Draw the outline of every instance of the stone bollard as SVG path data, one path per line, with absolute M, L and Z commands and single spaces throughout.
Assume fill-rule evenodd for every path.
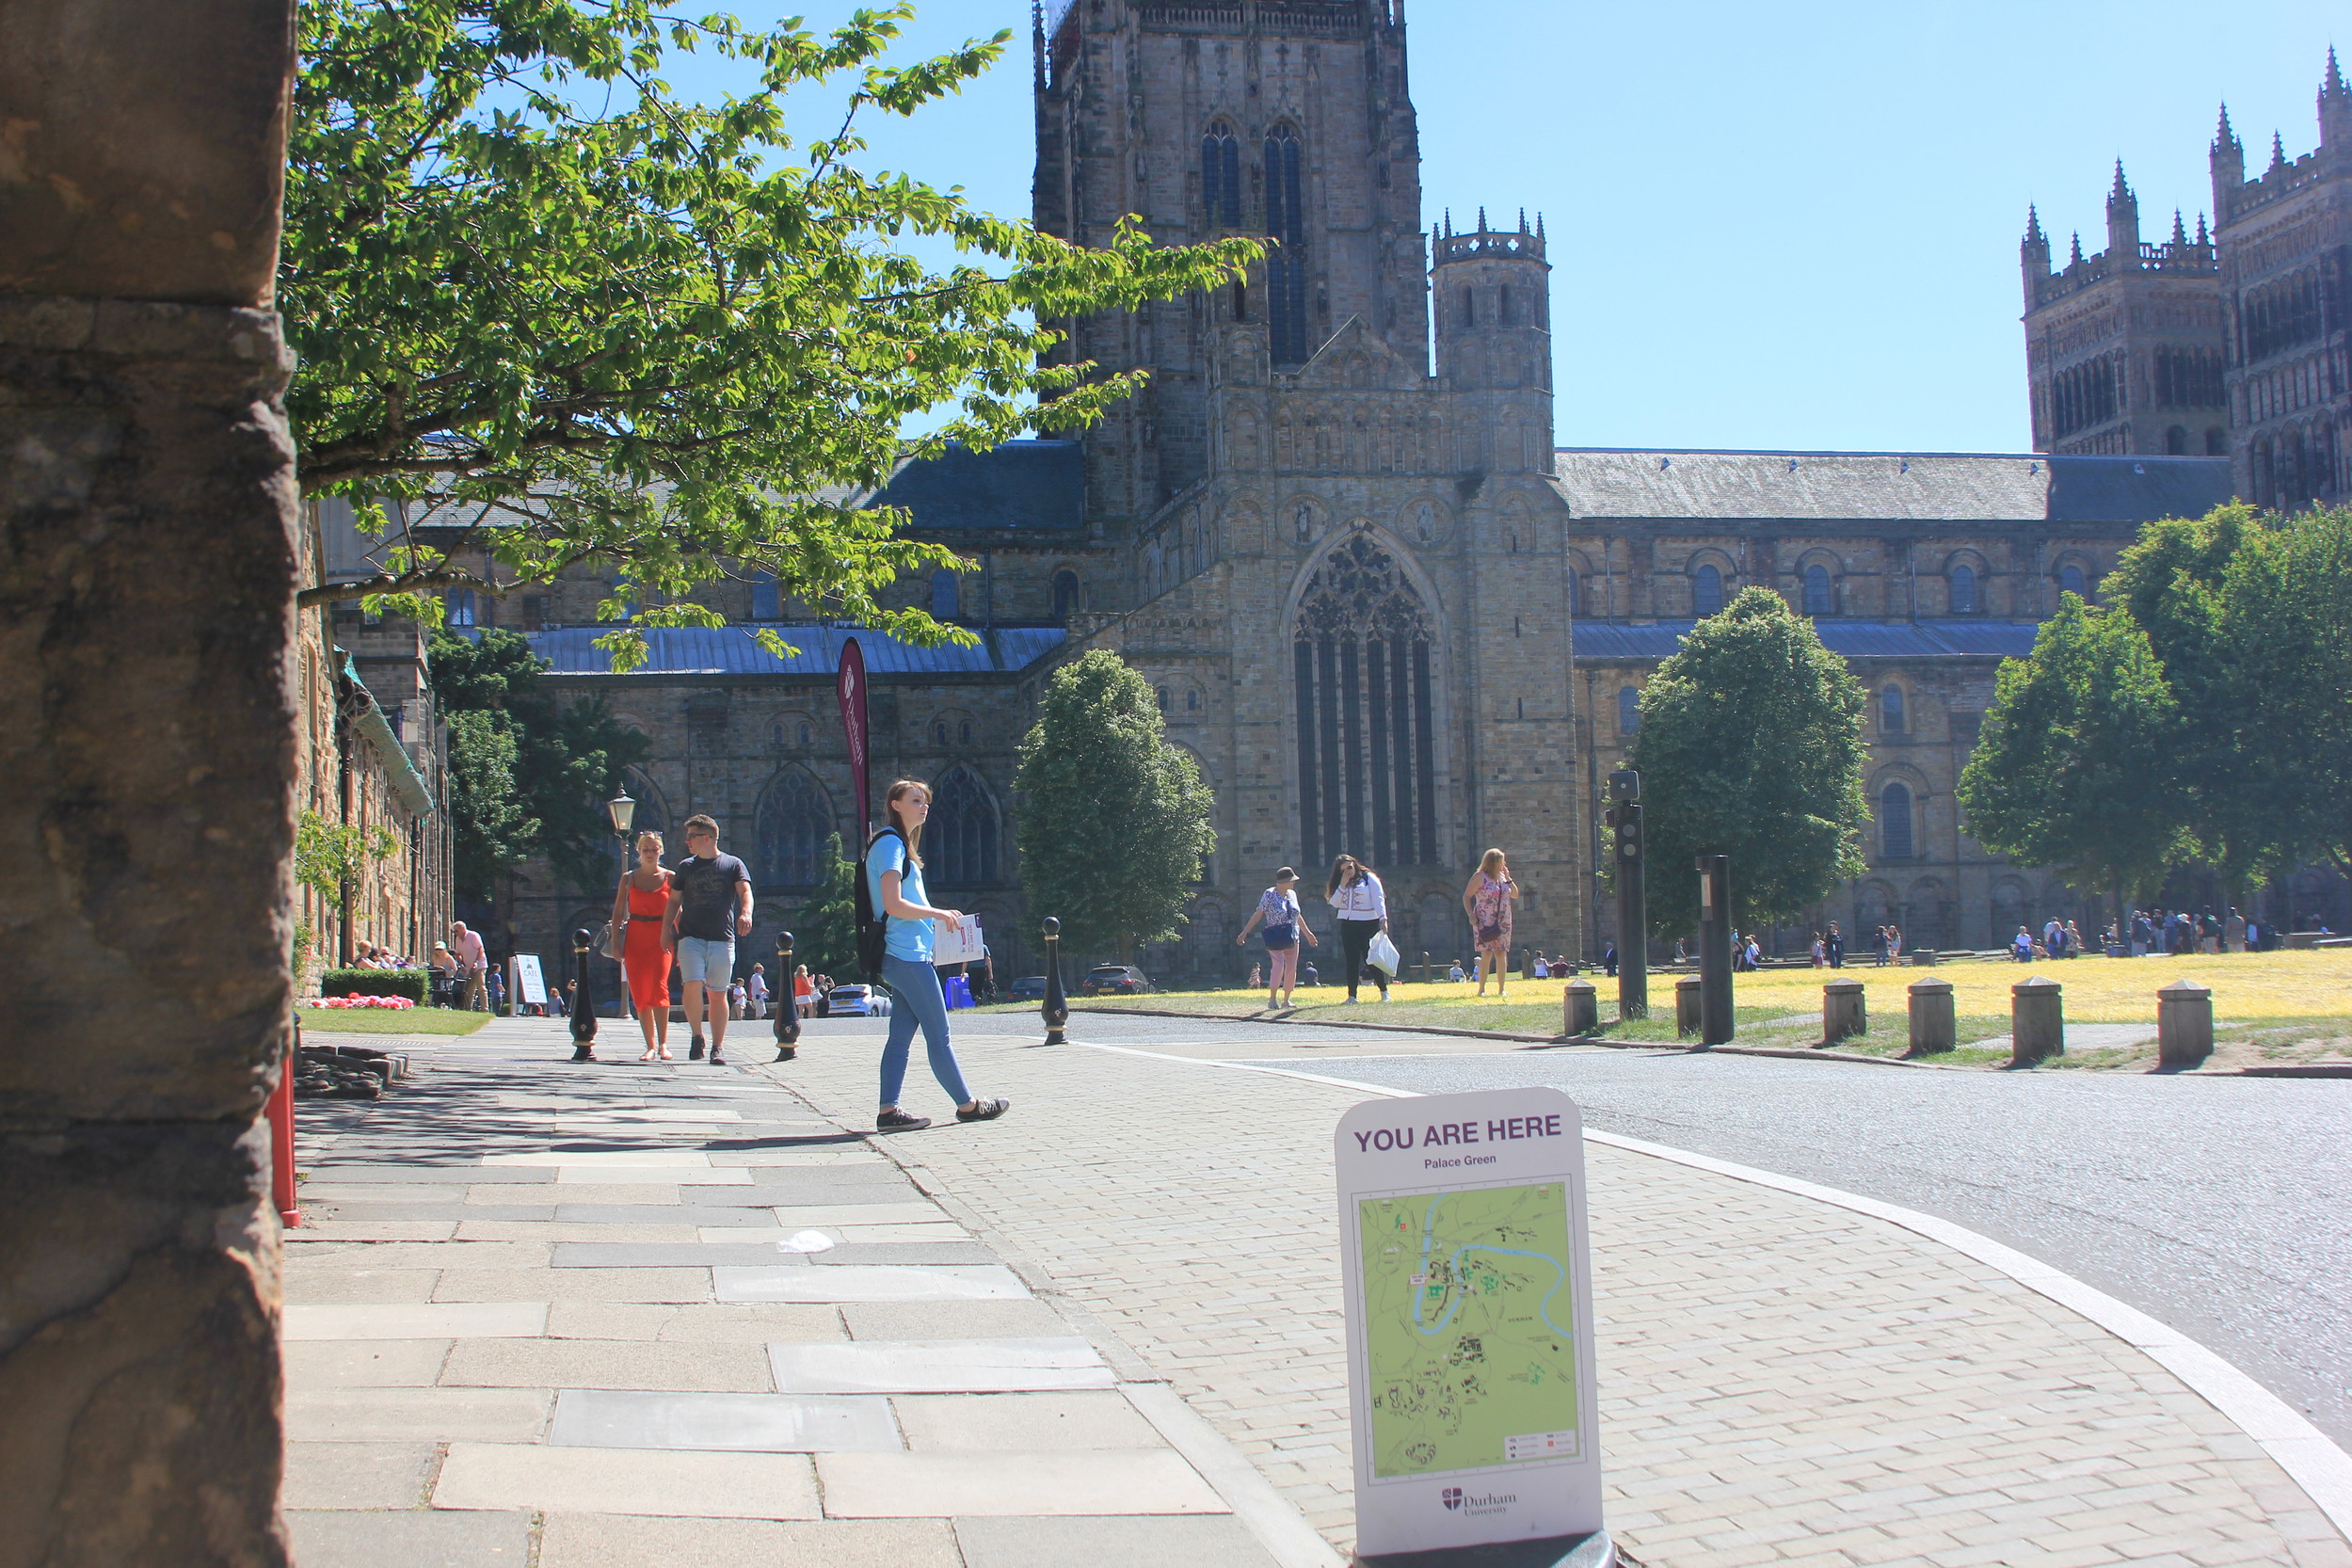
M 1580 979 L 1571 979 L 1563 990 L 1563 1033 L 1571 1037 L 1594 1033 L 1598 1028 L 1596 989 L 1591 982 Z
M 2012 1067 L 2033 1066 L 2049 1058 L 2064 1053 L 2064 1034 L 2061 984 L 2042 977 L 2033 977 L 2012 985 Z
M 1858 979 L 1825 982 L 1823 988 L 1823 1025 L 1822 1045 L 1827 1046 L 1848 1037 L 1866 1033 L 1867 1028 L 1865 986 Z
M 1697 1034 L 1703 1029 L 1703 979 L 1698 974 L 1680 976 L 1676 982 L 1676 1023 L 1678 1035 Z
M 1913 950 L 1908 957 L 1912 967 L 1936 967 L 1938 962 L 1938 952 L 1931 948 Z
M 1937 978 L 1912 983 L 1909 987 L 1909 1051 L 1914 1055 L 1940 1053 L 1955 1049 L 1957 1036 L 1953 984 Z
M 2159 1066 L 2168 1069 L 2194 1068 L 2206 1060 L 2213 1050 L 2213 1014 L 2210 989 L 2182 979 L 2158 989 Z

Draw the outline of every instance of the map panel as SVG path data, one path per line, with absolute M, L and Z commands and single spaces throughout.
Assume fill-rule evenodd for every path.
M 1501 1464 L 1578 1457 L 1580 1448 L 1567 1189 L 1557 1182 L 1359 1198 L 1358 1224 L 1375 1478 L 1410 1477 Z

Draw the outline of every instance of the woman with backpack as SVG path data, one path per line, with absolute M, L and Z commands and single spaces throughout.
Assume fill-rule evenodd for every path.
M 1264 891 L 1256 909 L 1236 940 L 1238 945 L 1245 945 L 1252 931 L 1263 926 L 1262 936 L 1268 961 L 1269 1012 L 1288 1007 L 1297 981 L 1301 940 L 1317 945 L 1318 939 L 1304 921 L 1294 889 L 1299 876 L 1294 869 L 1286 865 L 1276 872 L 1272 886 Z
M 886 823 L 868 844 L 861 873 L 859 952 L 894 998 L 881 1066 L 881 1103 L 876 1130 L 912 1130 L 930 1126 L 930 1119 L 908 1114 L 899 1107 L 914 1032 L 920 1025 L 933 1075 L 956 1103 L 959 1122 L 982 1122 L 1001 1116 L 1010 1107 L 1006 1098 L 981 1099 L 969 1094 L 952 1046 L 944 994 L 933 959 L 932 921 L 945 920 L 951 930 L 961 929 L 962 912 L 928 905 L 919 844 L 931 805 L 931 791 L 920 780 L 894 781 L 886 796 Z M 878 964 L 872 962 L 875 936 L 880 937 Z

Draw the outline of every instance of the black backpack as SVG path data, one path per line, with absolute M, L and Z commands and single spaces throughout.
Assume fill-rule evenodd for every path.
M 870 984 L 882 982 L 887 937 L 887 918 L 874 907 L 867 861 L 874 845 L 883 836 L 897 838 L 904 848 L 907 844 L 904 833 L 893 827 L 885 827 L 873 833 L 858 864 L 854 893 L 857 959 Z

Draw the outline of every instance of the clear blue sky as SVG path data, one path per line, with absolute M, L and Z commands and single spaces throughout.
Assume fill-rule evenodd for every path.
M 2291 159 L 2316 143 L 2314 96 L 2338 14 L 2308 0 L 2261 0 L 2222 8 L 2170 0 L 1916 3 L 1568 5 L 1559 0 L 1407 0 L 1414 95 L 1422 133 L 1425 216 L 1544 213 L 1552 243 L 1558 439 L 1564 445 L 2018 451 L 2027 446 L 2017 248 L 2028 200 L 2037 202 L 2060 256 L 2076 228 L 2088 252 L 2104 247 L 2104 198 L 2119 156 L 2140 198 L 2144 239 L 2164 239 L 2176 205 L 2189 217 L 2211 205 L 2206 150 L 2224 99 L 2257 170 L 2278 128 Z M 876 133 L 869 164 L 966 188 L 984 209 L 1026 216 L 1032 158 L 1027 5 L 1001 0 L 929 0 L 906 38 L 910 52 L 1011 26 L 1016 35 L 1003 65 L 958 99 Z M 701 72 L 680 60 L 667 73 L 682 93 L 701 88 Z M 804 11 L 812 26 L 845 16 L 850 6 L 830 0 Z M 737 0 L 746 22 L 796 13 Z

